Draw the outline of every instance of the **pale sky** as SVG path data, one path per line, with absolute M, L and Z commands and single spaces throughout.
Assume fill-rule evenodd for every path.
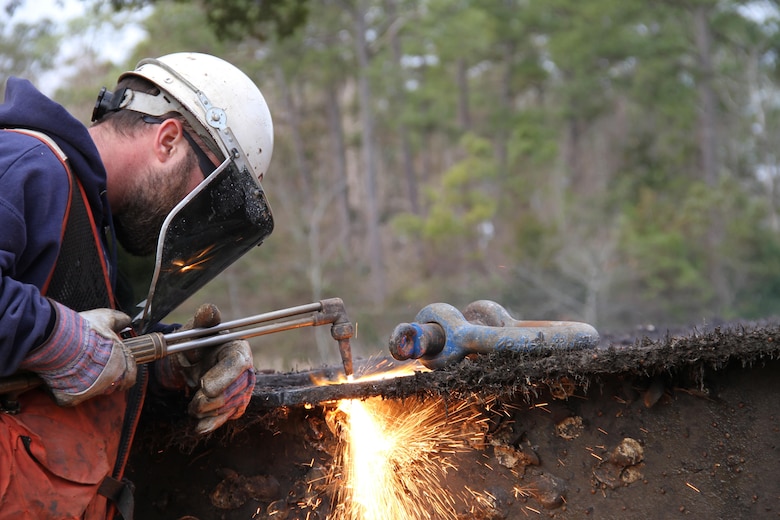
M 25 0 L 22 6 L 16 9 L 14 13 L 13 20 L 32 22 L 36 21 L 46 16 L 53 18 L 55 14 L 62 17 L 67 20 L 80 15 L 84 13 L 84 6 L 82 2 L 75 0 Z M 3 0 L 0 3 L 4 7 L 10 3 L 8 0 Z
M 141 28 L 136 23 L 131 23 L 124 26 L 118 31 L 111 27 L 92 30 L 87 34 L 72 37 L 62 43 L 60 50 L 62 64 L 80 55 L 85 47 L 99 50 L 103 58 L 114 63 L 119 63 L 124 61 L 133 48 L 145 35 Z M 64 25 L 69 21 L 85 14 L 86 8 L 82 0 L 25 0 L 22 6 L 16 9 L 10 21 L 33 23 L 44 18 L 50 18 Z M 57 87 L 59 79 L 66 71 L 60 70 L 47 73 L 38 81 L 37 85 L 44 93 L 51 95 Z M 10 0 L 0 0 L 0 16 L 6 16 L 4 10 Z M 133 19 L 139 19 L 147 10 L 136 15 Z

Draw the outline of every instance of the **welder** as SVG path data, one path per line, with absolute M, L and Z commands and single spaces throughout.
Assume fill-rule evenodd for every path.
M 0 415 L 0 519 L 94 519 L 132 516 L 132 494 L 122 475 L 146 389 L 177 390 L 192 395 L 188 410 L 197 420 L 197 432 L 208 433 L 245 412 L 255 381 L 252 352 L 245 340 L 234 341 L 200 352 L 175 354 L 145 366 L 137 366 L 122 339 L 133 319 L 118 290 L 117 243 L 131 255 L 157 255 L 157 271 L 172 272 L 164 259 L 174 254 L 183 284 L 156 283 L 144 310 L 142 333 L 159 326 L 156 319 L 270 234 L 274 224 L 260 184 L 269 166 L 273 147 L 273 125 L 265 99 L 253 81 L 235 66 L 213 55 L 180 53 L 140 61 L 135 69 L 121 74 L 113 91 L 101 89 L 89 128 L 23 78 L 8 78 L 0 120 L 0 377 L 23 371 L 37 375 L 45 384 L 19 395 Z M 207 307 L 196 314 L 193 327 L 208 326 L 218 320 L 216 308 Z M 184 269 L 188 255 L 198 257 L 198 269 Z M 202 250 L 171 253 L 184 242 Z

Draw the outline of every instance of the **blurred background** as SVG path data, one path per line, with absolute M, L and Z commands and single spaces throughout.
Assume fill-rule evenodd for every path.
M 443 301 L 461 308 L 473 300 L 490 299 L 501 303 L 518 319 L 586 321 L 603 331 L 711 323 L 721 320 L 775 316 L 780 310 L 780 55 L 780 13 L 777 1 L 511 0 L 216 0 L 206 2 L 54 0 L 5 0 L 0 18 L 2 87 L 8 75 L 25 76 L 87 124 L 100 86 L 112 87 L 119 72 L 132 69 L 140 58 L 187 50 L 216 54 L 241 67 L 262 89 L 274 117 L 276 140 L 271 168 L 263 183 L 277 223 L 274 233 L 169 317 L 183 322 L 203 300 L 218 304 L 227 320 L 340 296 L 359 333 L 352 347 L 361 358 L 386 353 L 387 339 L 397 323 L 411 321 L 426 304 Z M 326 327 L 274 334 L 253 340 L 258 367 L 290 371 L 339 362 L 338 350 Z M 139 302 L 148 291 L 150 259 L 124 259 L 125 269 L 135 277 Z

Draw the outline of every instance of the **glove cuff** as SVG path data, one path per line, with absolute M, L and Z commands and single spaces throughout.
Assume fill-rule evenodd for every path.
M 21 363 L 20 368 L 34 372 L 44 378 L 52 389 L 76 393 L 88 389 L 97 379 L 109 360 L 114 342 L 99 335 L 90 327 L 89 323 L 76 312 L 56 302 L 49 300 L 56 316 L 51 334 L 43 344 L 31 352 Z

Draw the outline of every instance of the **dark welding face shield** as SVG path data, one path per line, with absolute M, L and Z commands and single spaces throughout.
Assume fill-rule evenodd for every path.
M 271 211 L 262 188 L 247 168 L 240 168 L 229 158 L 173 209 L 164 222 L 158 241 L 154 271 L 147 299 L 138 305 L 144 309 L 133 321 L 133 329 L 142 335 L 249 250 L 263 242 L 273 231 L 274 223 Z

